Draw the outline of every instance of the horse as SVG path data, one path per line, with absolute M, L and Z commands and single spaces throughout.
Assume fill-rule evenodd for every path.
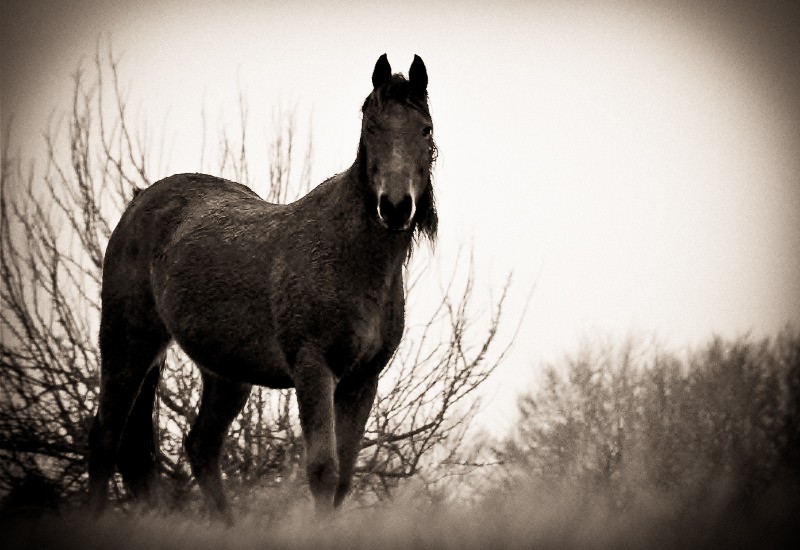
M 376 394 L 379 375 L 393 355 L 403 335 L 405 314 L 403 268 L 415 247 L 424 239 L 435 242 L 438 222 L 431 173 L 436 154 L 427 90 L 428 76 L 424 61 L 415 55 L 407 76 L 393 74 L 385 53 L 374 64 L 371 91 L 363 103 L 360 137 L 355 162 L 346 170 L 328 179 L 292 204 L 270 204 L 244 185 L 206 174 L 177 174 L 158 181 L 134 196 L 109 239 L 103 265 L 99 341 L 101 360 L 99 404 L 89 436 L 89 505 L 99 514 L 106 506 L 108 482 L 117 467 L 132 496 L 152 500 L 158 467 L 153 421 L 154 399 L 167 345 L 175 341 L 201 370 L 202 396 L 198 414 L 184 442 L 189 462 L 211 515 L 233 522 L 220 475 L 220 452 L 230 424 L 244 406 L 253 384 L 274 388 L 294 388 L 305 447 L 307 480 L 317 512 L 338 508 L 349 491 L 364 431 Z

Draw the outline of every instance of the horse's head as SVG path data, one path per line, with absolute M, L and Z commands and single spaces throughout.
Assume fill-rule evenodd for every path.
M 437 222 L 431 183 L 431 167 L 435 157 L 432 122 L 428 107 L 427 92 L 428 75 L 422 59 L 416 55 L 409 71 L 408 80 L 399 74 L 392 75 L 390 65 L 385 54 L 378 59 L 372 76 L 373 90 L 362 107 L 363 118 L 359 152 L 359 176 L 366 193 L 368 207 L 378 223 L 387 229 L 394 231 L 419 230 L 432 239 L 435 235 Z

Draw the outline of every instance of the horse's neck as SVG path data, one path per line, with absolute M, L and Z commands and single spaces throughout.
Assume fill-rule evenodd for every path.
M 380 227 L 366 211 L 364 192 L 357 178 L 358 165 L 354 164 L 351 168 L 325 182 L 312 192 L 320 194 L 309 207 L 318 209 L 313 216 L 321 223 L 327 226 L 330 233 L 327 237 L 336 240 L 346 256 L 345 260 L 350 269 L 364 272 L 365 276 L 381 278 L 391 277 L 401 269 L 413 240 L 410 233 L 402 232 L 390 232 Z

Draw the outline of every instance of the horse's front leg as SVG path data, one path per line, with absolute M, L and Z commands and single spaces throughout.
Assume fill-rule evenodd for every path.
M 377 390 L 378 380 L 378 374 L 366 376 L 352 376 L 341 380 L 335 391 L 334 397 L 337 452 L 339 463 L 339 480 L 334 499 L 334 506 L 339 506 L 349 492 L 353 475 L 365 428 Z
M 339 468 L 336 453 L 336 437 L 334 427 L 334 378 L 323 356 L 314 347 L 304 347 L 298 352 L 295 364 L 294 380 L 300 420 L 306 447 L 307 477 L 317 512 L 328 512 L 332 507 L 339 476 Z

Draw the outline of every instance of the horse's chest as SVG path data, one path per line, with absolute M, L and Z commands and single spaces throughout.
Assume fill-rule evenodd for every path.
M 355 365 L 369 363 L 379 352 L 384 347 L 385 319 L 385 309 L 379 304 L 369 300 L 359 300 L 351 305 L 349 315 L 345 316 L 347 320 L 342 320 L 335 340 L 332 345 L 329 357 L 330 367 L 340 376 Z
M 374 357 L 383 345 L 383 323 L 384 313 L 380 305 L 368 300 L 363 300 L 355 306 L 357 311 L 352 325 L 351 344 L 353 355 L 353 359 L 357 362 L 367 361 Z

